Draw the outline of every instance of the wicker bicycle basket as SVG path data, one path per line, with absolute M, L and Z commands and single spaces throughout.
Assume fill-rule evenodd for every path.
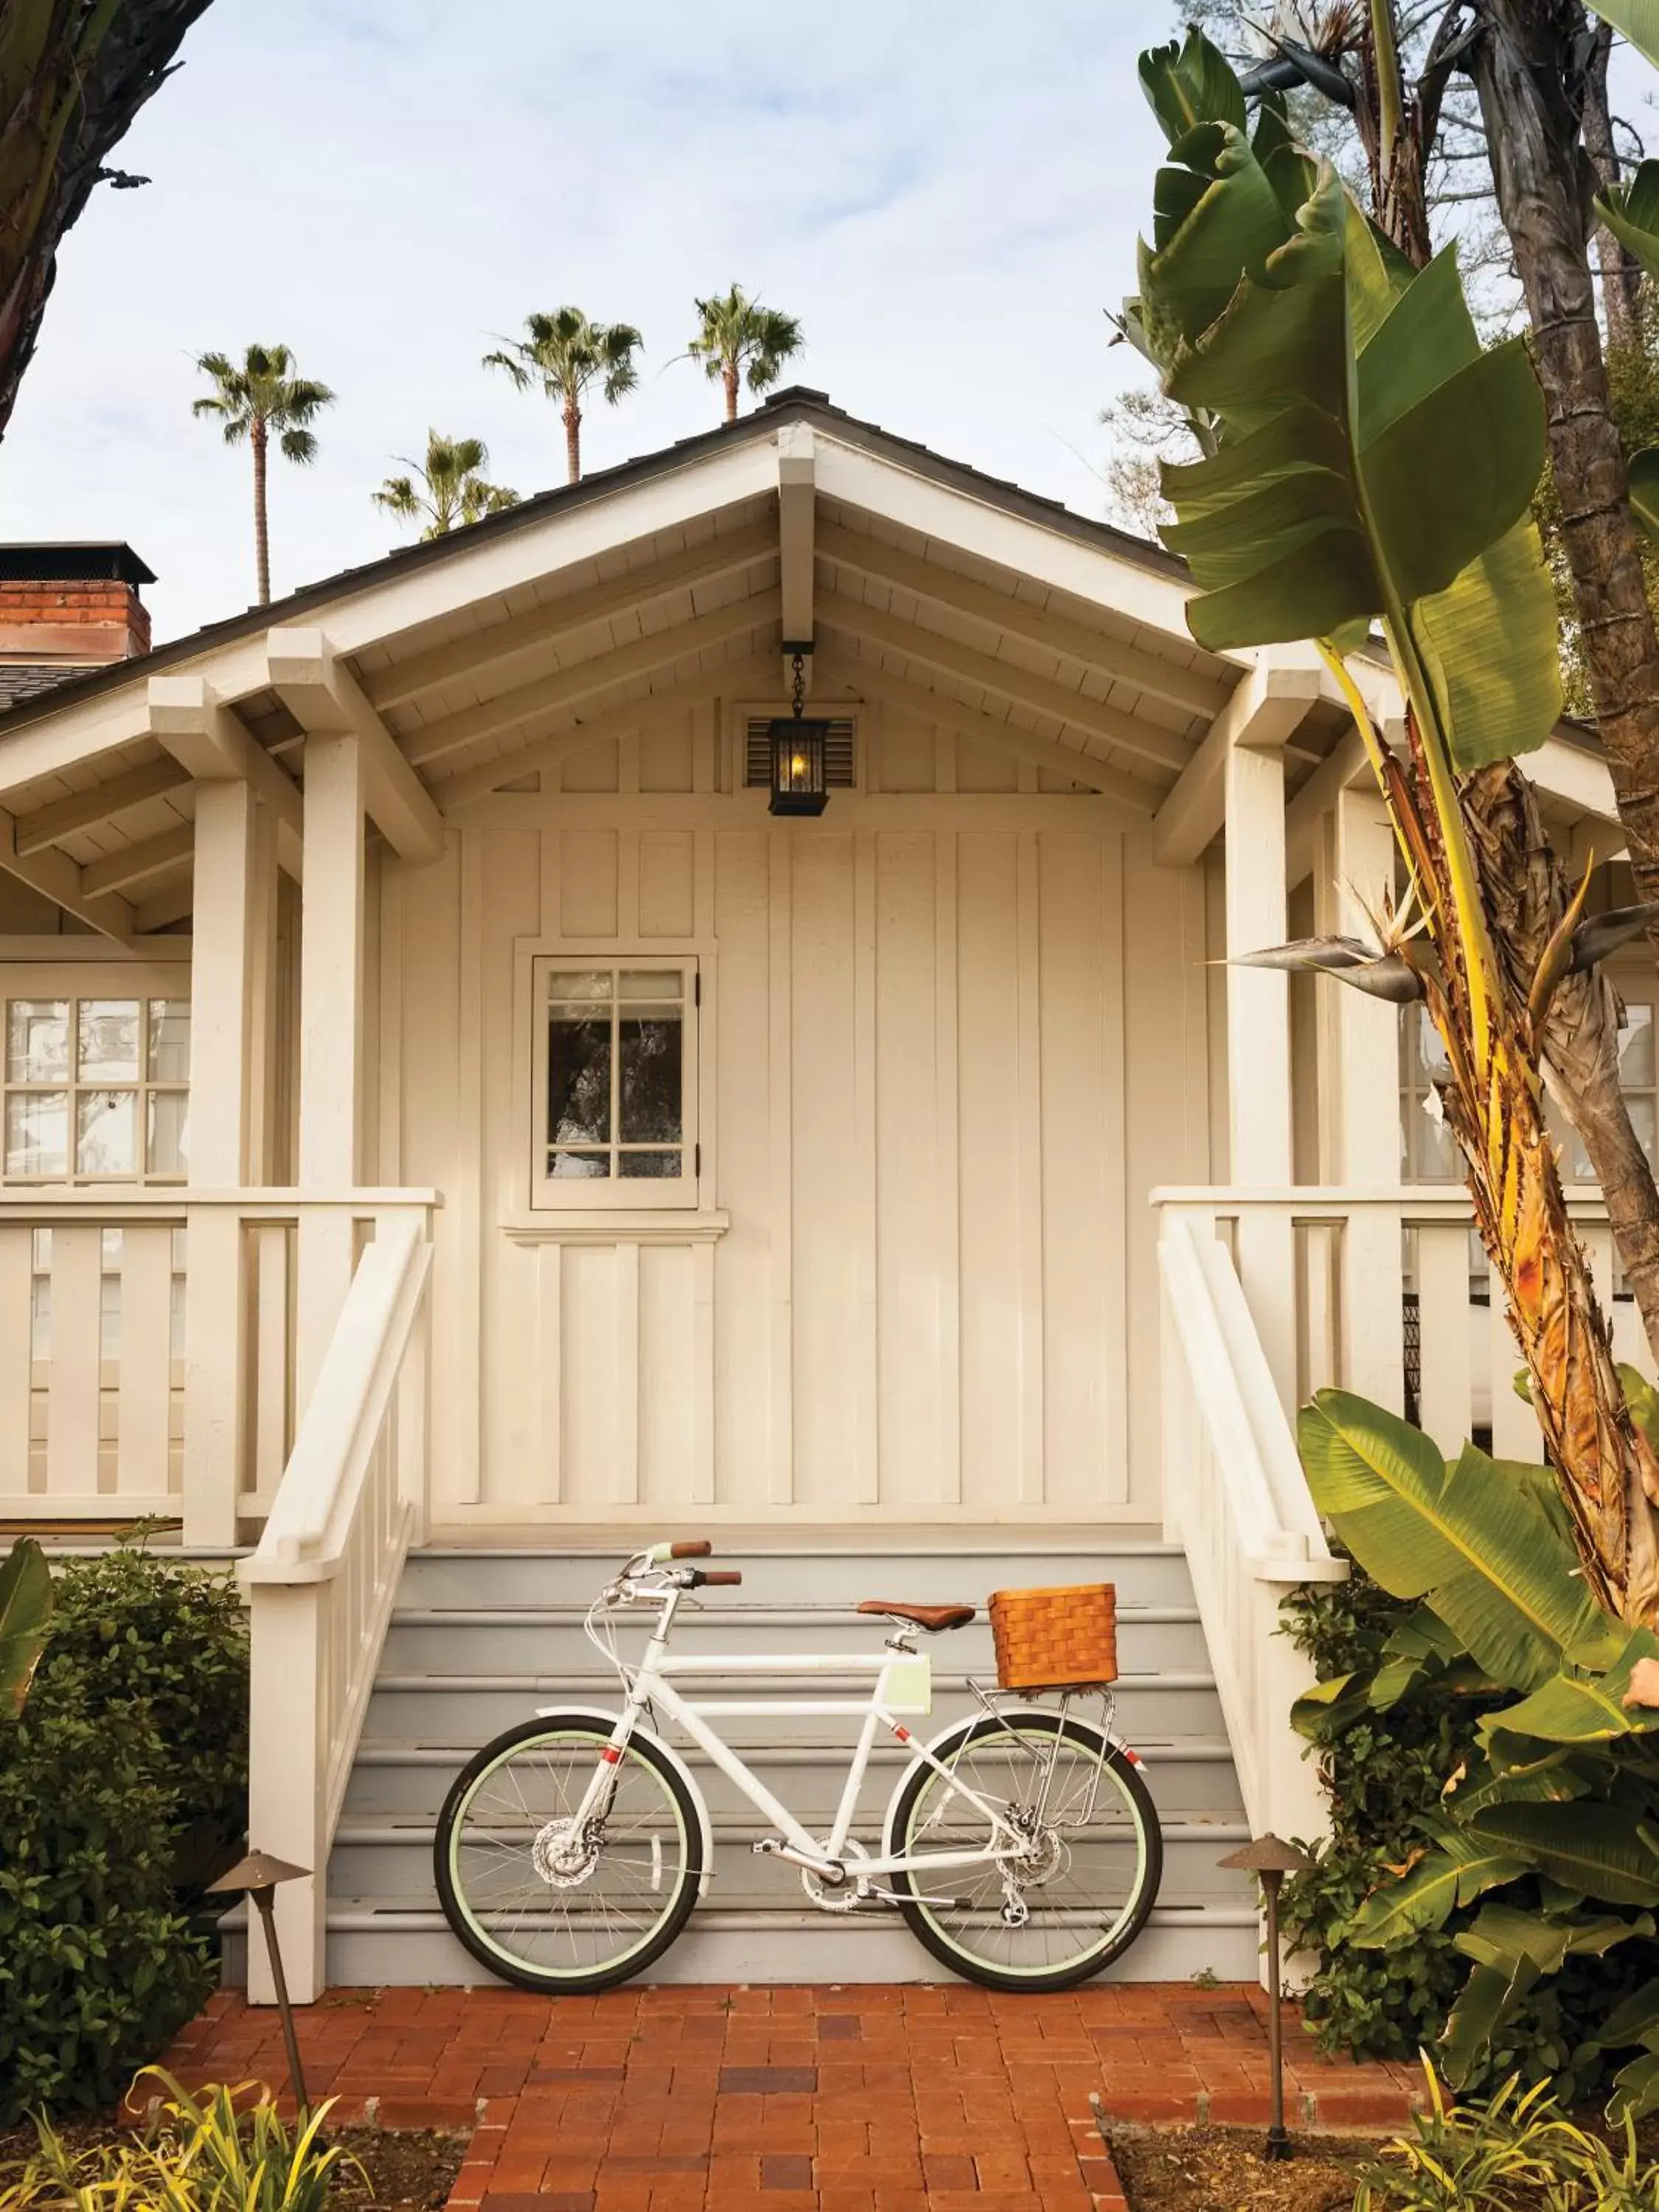
M 1000 1687 L 1020 1690 L 1103 1684 L 1116 1679 L 1115 1591 L 1113 1584 L 1091 1584 L 1049 1589 L 996 1591 L 988 1602 Z

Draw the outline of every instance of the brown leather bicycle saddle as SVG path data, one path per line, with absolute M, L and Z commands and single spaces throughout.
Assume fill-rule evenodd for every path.
M 856 1609 L 860 1614 L 884 1616 L 904 1620 L 932 1632 L 957 1629 L 970 1623 L 975 1619 L 976 1607 L 961 1604 L 916 1605 L 889 1601 L 869 1600 L 860 1602 Z

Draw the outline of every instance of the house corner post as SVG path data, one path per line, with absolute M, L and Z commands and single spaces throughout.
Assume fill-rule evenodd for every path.
M 1267 723 L 1273 742 L 1229 744 L 1224 766 L 1228 1119 L 1231 1182 L 1237 1188 L 1285 1190 L 1292 1182 L 1292 1109 L 1289 987 L 1285 972 L 1233 965 L 1243 955 L 1285 942 L 1287 925 L 1284 764 L 1280 725 Z M 1237 1249 L 1240 1278 L 1281 1401 L 1288 1411 L 1294 1407 L 1297 1378 L 1294 1227 L 1286 1205 L 1240 1207 Z
M 362 1152 L 365 889 L 365 790 L 360 743 L 354 734 L 308 736 L 304 750 L 306 867 L 301 897 L 298 1182 L 302 1193 L 343 1196 L 358 1185 Z M 300 1227 L 295 1358 L 295 1419 L 301 1419 L 350 1282 L 354 1260 L 354 1219 L 349 1205 L 314 1208 L 301 1203 Z
M 1325 1175 L 1331 1182 L 1386 1192 L 1401 1177 L 1400 1109 L 1400 1009 L 1347 988 L 1322 990 L 1327 1021 L 1322 1081 L 1333 1093 L 1324 1120 Z M 1405 1404 L 1403 1245 L 1401 1208 L 1375 1202 L 1351 1208 L 1346 1224 L 1341 1260 L 1340 1360 L 1342 1385 L 1401 1414 Z M 1338 911 L 1343 888 L 1370 915 L 1382 915 L 1395 886 L 1395 839 L 1380 795 L 1369 781 L 1336 793 L 1330 820 L 1330 879 L 1321 928 L 1371 931 L 1365 916 Z
M 196 805 L 191 982 L 191 1096 L 186 1218 L 185 1376 L 183 1492 L 185 1540 L 191 1545 L 229 1546 L 236 1540 L 239 1496 L 245 1486 L 248 1290 L 243 1226 L 234 1205 L 191 1205 L 188 1191 L 234 1191 L 248 1180 L 256 1108 L 250 1076 L 253 1042 L 262 1019 L 261 897 L 271 896 L 270 874 L 258 866 L 262 809 L 250 786 L 238 779 L 198 782 Z

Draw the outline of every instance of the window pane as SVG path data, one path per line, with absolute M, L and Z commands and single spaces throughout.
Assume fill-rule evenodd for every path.
M 632 1007 L 619 1021 L 621 1140 L 625 1143 L 672 1143 L 682 1136 L 684 1021 L 679 1006 Z
M 80 1002 L 78 1012 L 78 1073 L 83 1082 L 136 1082 L 139 1074 L 139 1006 L 137 1001 L 91 1000 Z
M 1656 1117 L 1655 1101 L 1650 1097 L 1638 1097 L 1627 1101 L 1633 1128 L 1651 1166 L 1656 1162 Z
M 682 1172 L 682 1152 L 678 1149 L 659 1151 L 623 1151 L 618 1155 L 620 1176 L 625 1179 L 678 1179 Z
M 612 975 L 611 970 L 566 971 L 555 969 L 549 973 L 549 1002 L 608 1002 L 612 995 Z
M 6 1106 L 6 1173 L 15 1176 L 60 1178 L 67 1173 L 67 1095 L 63 1093 L 9 1096 Z
M 618 995 L 623 1000 L 678 1000 L 683 997 L 683 975 L 678 969 L 659 971 L 623 971 L 619 978 Z
M 151 1093 L 149 1102 L 147 1170 L 153 1175 L 185 1174 L 188 1166 L 188 1091 L 157 1091 Z
M 1620 1038 L 1620 1082 L 1625 1088 L 1638 1090 L 1652 1089 L 1655 1085 L 1655 1064 L 1652 1006 L 1647 1004 L 1626 1002 L 1626 1024 Z
M 135 1139 L 137 1093 L 131 1091 L 94 1091 L 82 1094 L 77 1100 L 77 1169 L 82 1174 L 128 1176 L 137 1171 Z
M 7 1046 L 7 1077 L 9 1081 L 21 1083 L 64 1082 L 69 1078 L 68 1010 L 67 1001 L 10 1000 L 8 1006 Z
M 149 1005 L 149 1076 L 153 1082 L 186 1082 L 190 1073 L 190 1002 L 186 1000 L 152 1000 Z
M 548 1034 L 548 1139 L 550 1143 L 606 1143 L 611 1136 L 611 1029 L 609 1011 L 586 1014 L 574 1009 L 552 1012 Z
M 548 1175 L 554 1179 L 590 1179 L 608 1178 L 611 1171 L 610 1155 L 606 1152 L 560 1152 L 550 1155 Z
M 1435 1121 L 1419 1099 L 1415 1104 L 1408 1122 L 1412 1181 L 1461 1180 L 1461 1170 L 1455 1145 L 1443 1122 Z
M 1419 1007 L 1418 1011 L 1417 1048 L 1419 1066 L 1429 1078 L 1443 1078 L 1449 1073 L 1449 1063 L 1443 1041 L 1426 1012 Z

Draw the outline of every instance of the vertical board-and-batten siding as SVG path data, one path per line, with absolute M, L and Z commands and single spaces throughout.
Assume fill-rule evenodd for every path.
M 702 1506 L 741 1520 L 1150 1518 L 1158 1506 L 1157 1291 L 1149 1188 L 1209 1174 L 1202 878 L 1153 866 L 1148 838 L 1024 795 L 1001 761 L 890 714 L 862 718 L 863 785 L 905 793 L 903 817 L 775 823 L 757 793 L 696 807 L 716 786 L 720 718 L 702 705 L 630 742 L 566 763 L 562 788 L 590 795 L 565 825 L 547 796 L 490 801 L 487 824 L 451 830 L 444 860 L 416 876 L 387 866 L 380 909 L 383 972 L 399 1004 L 381 1014 L 382 1059 L 398 1040 L 401 1068 L 383 1067 L 382 1127 L 404 1179 L 441 1189 L 434 1339 L 434 1517 L 439 1525 L 653 1516 Z M 700 954 L 706 979 L 699 1033 L 705 1202 L 730 1216 L 723 1234 L 608 1231 L 558 1243 L 508 1231 L 522 1210 L 529 1038 L 518 974 L 526 945 Z M 597 793 L 614 794 L 614 817 L 594 818 Z M 692 800 L 678 829 L 664 796 Z M 940 794 L 937 823 L 915 800 Z

